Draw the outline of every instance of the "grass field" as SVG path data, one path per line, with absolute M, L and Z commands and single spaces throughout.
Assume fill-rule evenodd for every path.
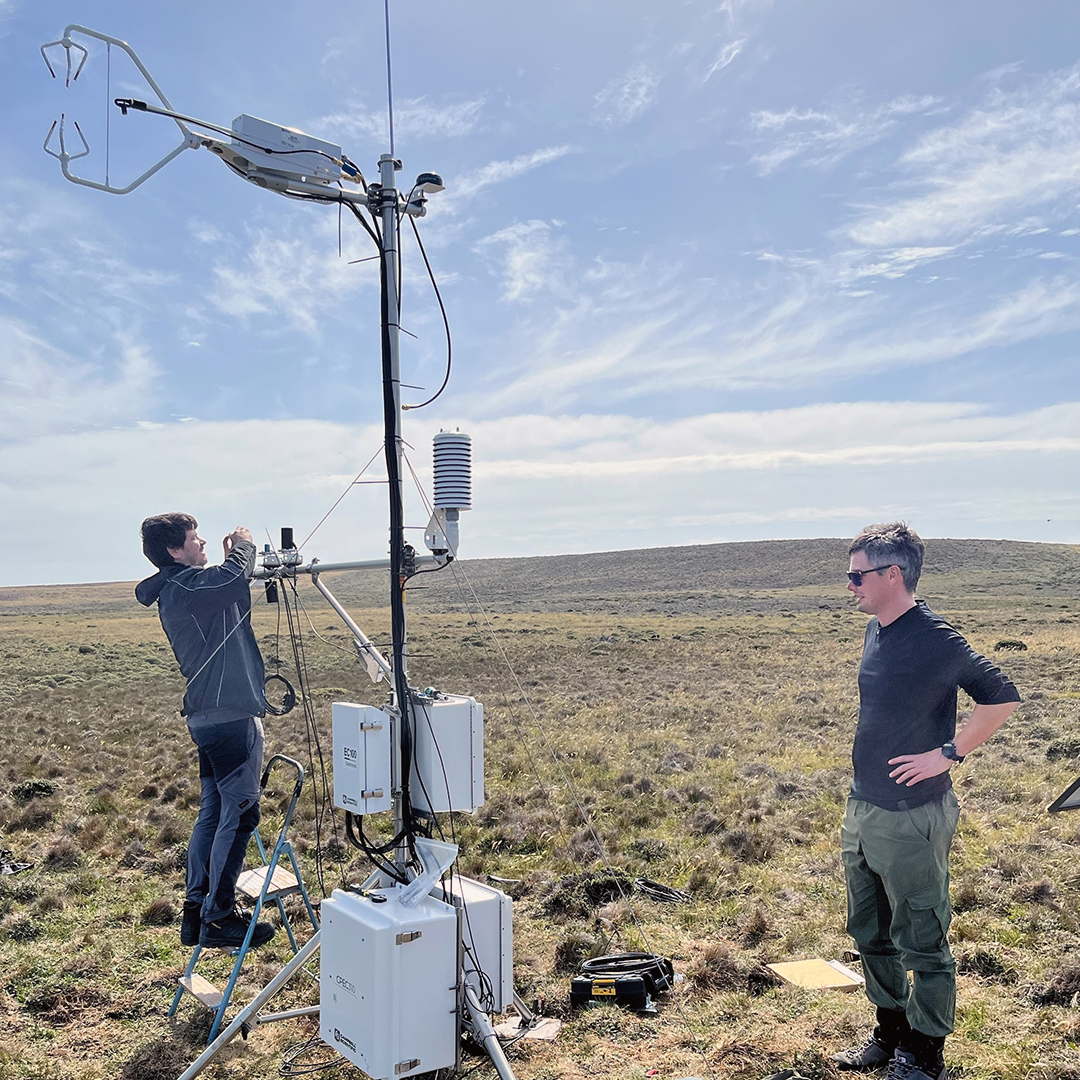
M 419 578 L 409 595 L 413 683 L 476 696 L 485 703 L 488 802 L 477 815 L 456 820 L 463 873 L 515 881 L 515 973 L 519 993 L 568 1021 L 557 1043 L 519 1043 L 511 1057 L 521 1080 L 598 1077 L 757 1077 L 795 1062 L 811 1077 L 831 1076 L 827 1054 L 862 1034 L 872 1013 L 862 995 L 817 994 L 771 985 L 762 965 L 782 959 L 839 958 L 848 947 L 837 831 L 847 790 L 863 619 L 844 592 L 845 544 L 824 539 L 463 563 L 460 571 Z M 184 849 L 199 797 L 195 752 L 177 712 L 183 685 L 155 616 L 133 603 L 130 583 L 0 590 L 0 823 L 4 846 L 34 869 L 0 879 L 0 1080 L 176 1077 L 200 1052 L 207 1016 L 189 997 L 175 1022 L 164 1018 L 185 955 L 177 934 Z M 1006 728 L 953 774 L 964 810 L 953 858 L 954 944 L 960 967 L 957 1030 L 947 1049 L 954 1076 L 983 1080 L 1080 1080 L 1080 880 L 1075 857 L 1080 815 L 1047 816 L 1045 807 L 1080 771 L 1080 551 L 1067 547 L 984 541 L 933 541 L 920 594 L 1014 677 L 1025 702 Z M 670 955 L 685 978 L 655 1020 L 604 1007 L 573 1015 L 567 1004 L 570 973 L 584 954 L 642 948 Z M 308 674 L 327 751 L 331 700 L 382 700 L 353 659 L 344 628 L 309 584 L 301 583 Z M 310 1020 L 263 1027 L 222 1054 L 204 1075 L 239 1079 L 276 1074 L 283 1050 L 315 1032 Z M 386 640 L 385 577 L 373 573 L 326 578 L 373 639 Z M 688 889 L 694 902 L 672 907 L 634 895 L 629 909 L 611 889 L 609 869 Z M 311 783 L 293 834 L 311 893 L 320 896 Z M 309 760 L 300 710 L 266 722 L 268 748 Z M 323 836 L 325 887 L 363 877 L 365 865 L 329 833 Z M 288 638 L 277 636 L 277 609 L 259 602 L 254 623 L 265 654 L 292 678 Z M 236 1000 L 246 1000 L 284 964 L 289 950 L 278 939 L 250 962 Z M 318 988 L 296 980 L 275 1002 L 275 1009 L 315 1002 Z M 273 831 L 287 795 L 283 785 L 264 801 L 264 836 Z M 525 706 L 501 654 L 506 654 L 531 704 Z M 600 853 L 581 816 L 583 807 L 603 844 Z M 325 1076 L 360 1076 L 344 1063 Z

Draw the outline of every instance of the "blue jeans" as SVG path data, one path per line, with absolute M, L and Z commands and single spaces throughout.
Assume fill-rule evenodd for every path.
M 201 792 L 200 808 L 188 848 L 186 901 L 202 903 L 202 922 L 214 921 L 230 913 L 234 907 L 236 882 L 242 868 L 248 843 L 260 819 L 259 802 L 264 739 L 261 719 L 252 718 L 188 729 L 199 753 Z

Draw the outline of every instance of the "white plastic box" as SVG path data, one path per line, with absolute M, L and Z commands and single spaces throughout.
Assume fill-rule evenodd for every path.
M 337 145 L 296 130 L 243 113 L 234 119 L 231 126 L 233 134 L 232 149 L 257 167 L 292 176 L 303 177 L 322 182 L 341 179 L 341 168 L 330 159 L 341 157 L 341 148 Z M 260 147 L 277 152 L 272 154 L 260 153 Z
M 433 897 L 462 909 L 461 936 L 467 950 L 463 956 L 465 983 L 473 989 L 481 1003 L 493 1013 L 504 1013 L 513 1000 L 513 902 L 510 896 L 489 885 L 456 875 L 436 885 L 430 893 Z
M 454 695 L 441 695 L 433 701 L 415 703 L 413 766 L 410 776 L 410 800 L 415 808 L 436 812 L 459 811 L 472 813 L 484 803 L 483 705 L 470 697 Z
M 391 808 L 392 800 L 390 769 L 390 716 L 375 707 L 335 701 L 332 708 L 334 806 L 358 815 L 370 814 Z
M 456 1065 L 457 1047 L 457 914 L 452 906 L 424 896 L 415 907 L 404 907 L 395 899 L 396 887 L 363 896 L 337 889 L 321 906 L 320 987 L 320 1038 L 375 1080 L 389 1080 Z M 375 902 L 374 896 L 387 897 L 383 903 Z

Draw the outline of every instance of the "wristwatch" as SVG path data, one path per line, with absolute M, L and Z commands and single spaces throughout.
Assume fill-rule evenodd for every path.
M 959 755 L 954 741 L 948 741 L 940 748 L 943 756 L 950 760 L 959 764 L 965 760 L 965 755 Z

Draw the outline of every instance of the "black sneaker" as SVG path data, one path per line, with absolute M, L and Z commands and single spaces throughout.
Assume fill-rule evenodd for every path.
M 204 923 L 199 936 L 199 944 L 205 947 L 238 948 L 243 945 L 250 925 L 250 915 L 244 914 L 235 911 L 219 919 Z M 273 938 L 276 930 L 268 923 L 259 922 L 255 925 L 248 947 L 258 947 L 267 943 Z
M 915 1056 L 905 1049 L 897 1049 L 888 1067 L 884 1080 L 948 1080 L 948 1071 L 942 1059 L 929 1072 L 917 1067 Z
M 859 1046 L 843 1050 L 831 1056 L 829 1060 L 835 1063 L 840 1070 L 868 1071 L 876 1069 L 890 1061 L 893 1057 L 895 1048 L 887 1046 L 878 1036 L 878 1031 L 876 1027 L 873 1033 Z
M 201 927 L 201 901 L 184 901 L 180 934 L 181 945 L 192 947 L 199 943 Z

